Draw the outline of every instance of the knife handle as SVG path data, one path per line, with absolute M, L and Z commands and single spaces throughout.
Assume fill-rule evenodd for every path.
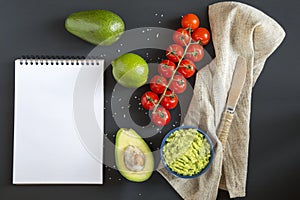
M 234 113 L 232 112 L 226 111 L 224 112 L 223 113 L 222 118 L 218 131 L 218 137 L 220 141 L 222 144 L 223 149 L 223 153 L 224 153 L 226 149 L 226 145 L 228 136 L 232 122 L 234 115 Z

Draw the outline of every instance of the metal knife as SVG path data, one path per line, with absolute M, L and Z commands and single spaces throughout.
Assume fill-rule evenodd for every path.
M 235 109 L 239 99 L 241 93 L 245 82 L 247 69 L 246 62 L 245 58 L 240 56 L 237 59 L 233 76 L 230 89 L 228 95 L 225 111 L 224 110 L 220 125 L 218 129 L 218 137 L 222 144 L 223 148 L 223 152 L 225 152 L 227 140 L 229 132 L 234 115 Z

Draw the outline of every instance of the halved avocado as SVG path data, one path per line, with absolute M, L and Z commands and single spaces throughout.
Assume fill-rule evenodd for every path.
M 141 182 L 145 181 L 150 178 L 154 169 L 154 160 L 152 152 L 147 144 L 133 129 L 128 129 L 122 128 L 117 132 L 115 150 L 115 154 L 116 164 L 118 169 L 122 176 L 131 181 L 137 182 Z

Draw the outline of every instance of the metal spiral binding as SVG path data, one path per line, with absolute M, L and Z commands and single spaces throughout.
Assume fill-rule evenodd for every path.
M 20 61 L 20 65 L 52 65 L 50 66 L 57 65 L 86 65 L 99 65 L 99 62 L 100 58 L 94 57 L 74 56 L 35 56 L 31 55 L 29 56 L 23 56 L 19 59 Z

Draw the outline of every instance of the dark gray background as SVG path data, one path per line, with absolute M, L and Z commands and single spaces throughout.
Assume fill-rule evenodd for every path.
M 45 199 L 131 199 L 181 199 L 178 195 L 157 172 L 146 183 L 132 183 L 121 178 L 117 171 L 105 169 L 105 184 L 101 186 L 15 186 L 11 184 L 12 180 L 13 117 L 14 79 L 14 59 L 23 55 L 87 55 L 94 46 L 82 41 L 64 31 L 64 20 L 70 13 L 83 10 L 96 9 L 109 9 L 121 15 L 125 22 L 127 29 L 148 26 L 159 26 L 174 29 L 179 27 L 179 17 L 189 12 L 193 12 L 199 15 L 204 26 L 208 26 L 207 11 L 207 6 L 218 1 L 206 0 L 153 0 L 149 1 L 141 0 L 126 1 L 85 0 L 11 0 L 7 1 L 1 0 L 0 5 L 0 57 L 0 76 L 0 125 L 0 200 L 7 200 L 28 199 L 32 200 Z M 246 199 L 297 199 L 300 176 L 299 170 L 300 166 L 299 148 L 300 134 L 300 92 L 299 43 L 299 13 L 300 5 L 299 1 L 293 0 L 281 1 L 277 0 L 267 1 L 248 0 L 242 2 L 252 5 L 268 14 L 280 23 L 286 31 L 287 35 L 281 46 L 269 59 L 261 76 L 254 89 L 251 125 L 251 132 L 247 194 Z M 163 13 L 164 17 L 160 25 L 154 15 L 156 13 Z M 227 193 L 220 191 L 218 199 L 228 199 Z M 205 48 L 214 57 L 212 44 Z M 112 177 L 111 181 L 107 177 Z

